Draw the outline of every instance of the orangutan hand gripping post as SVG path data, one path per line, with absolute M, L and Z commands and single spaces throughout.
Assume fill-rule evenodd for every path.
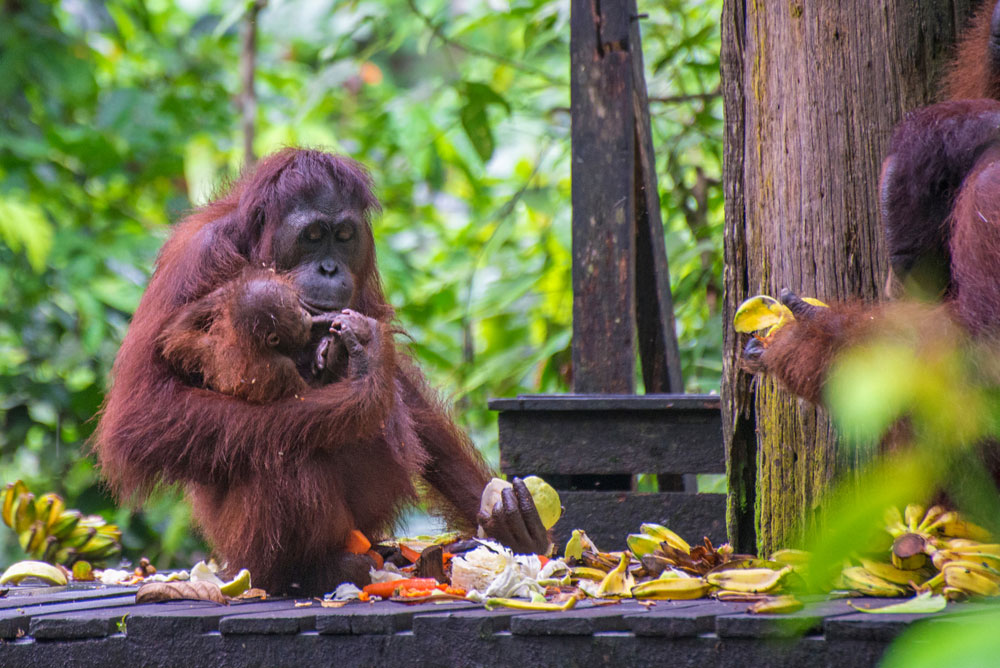
M 351 160 L 318 151 L 287 149 L 263 160 L 225 195 L 182 221 L 164 247 L 113 368 L 113 381 L 93 440 L 103 474 L 118 497 L 138 504 L 160 484 L 183 484 L 193 505 L 195 518 L 219 556 L 233 568 L 248 567 L 256 583 L 272 592 L 322 593 L 344 581 L 367 582 L 370 560 L 345 550 L 351 531 L 358 530 L 374 541 L 387 536 L 401 509 L 417 499 L 414 478 L 422 477 L 453 526 L 470 530 L 478 523 L 516 551 L 546 551 L 549 542 L 527 490 L 520 484 L 486 516 L 477 518 L 482 490 L 492 476 L 481 457 L 428 388 L 420 371 L 394 340 L 393 309 L 386 303 L 377 270 L 369 215 L 378 208 L 367 173 Z

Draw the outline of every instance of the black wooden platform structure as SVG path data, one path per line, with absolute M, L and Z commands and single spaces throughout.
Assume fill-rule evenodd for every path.
M 716 545 L 726 541 L 725 494 L 698 493 L 691 483 L 666 490 L 662 480 L 691 480 L 697 474 L 725 473 L 720 406 L 718 395 L 690 394 L 603 395 L 590 394 L 530 395 L 489 401 L 490 408 L 499 412 L 501 471 L 509 476 L 539 475 L 559 490 L 565 513 L 553 529 L 556 545 L 563 545 L 574 528 L 584 529 L 602 550 L 624 549 L 627 534 L 637 532 L 642 522 L 656 522 L 669 527 L 694 543 L 707 535 Z M 658 492 L 639 493 L 633 490 L 634 478 L 641 474 L 655 474 L 662 483 Z
M 950 604 L 946 611 L 933 615 L 874 615 L 857 612 L 842 600 L 818 602 L 793 615 L 769 616 L 746 614 L 747 604 L 706 600 L 666 602 L 645 606 L 633 601 L 597 606 L 583 601 L 572 611 L 551 613 L 485 609 L 467 602 L 409 605 L 392 602 L 352 603 L 337 609 L 283 598 L 221 606 L 207 602 L 176 602 L 134 605 L 134 587 L 39 588 L 16 587 L 0 600 L 0 666 L 7 668 L 119 667 L 208 667 L 491 666 L 680 666 L 773 667 L 784 666 L 875 667 L 891 640 L 912 623 L 935 624 L 977 610 L 976 604 Z M 890 601 L 859 598 L 858 602 L 876 608 Z

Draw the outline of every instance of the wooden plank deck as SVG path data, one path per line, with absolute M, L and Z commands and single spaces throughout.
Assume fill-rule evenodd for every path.
M 176 602 L 134 605 L 134 589 L 121 587 L 45 588 L 14 587 L 0 603 L 0 667 L 41 668 L 72 666 L 199 667 L 226 668 L 304 666 L 611 666 L 753 666 L 876 666 L 890 641 L 910 625 L 929 618 L 922 615 L 869 615 L 857 612 L 843 601 L 817 601 L 798 613 L 780 616 L 747 614 L 747 604 L 706 600 L 660 602 L 647 606 L 631 600 L 606 606 L 585 602 L 564 613 L 528 612 L 503 609 L 488 611 L 473 603 L 455 602 L 409 606 L 388 601 L 324 609 L 316 602 L 306 608 L 287 598 L 222 606 L 206 602 Z M 929 617 L 935 621 L 976 610 L 973 604 L 950 604 L 945 612 Z M 883 601 L 864 599 L 877 608 Z

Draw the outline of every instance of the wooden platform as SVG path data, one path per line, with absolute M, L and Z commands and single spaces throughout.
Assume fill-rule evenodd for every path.
M 501 471 L 510 476 L 541 475 L 559 491 L 566 512 L 554 528 L 553 538 L 558 546 L 564 544 L 573 529 L 582 527 L 603 550 L 624 549 L 627 534 L 638 531 L 642 521 L 664 524 L 694 543 L 707 535 L 716 545 L 726 541 L 725 494 L 698 493 L 691 489 L 639 493 L 631 489 L 636 474 L 652 474 L 661 478 L 725 473 L 725 465 L 719 396 L 715 395 L 651 394 L 643 395 L 523 395 L 516 398 L 491 400 L 488 405 L 498 413 Z
M 584 601 L 573 611 L 558 613 L 486 611 L 480 606 L 462 602 L 409 606 L 397 603 L 349 604 L 343 608 L 297 607 L 295 600 L 279 599 L 222 606 L 200 601 L 134 605 L 134 589 L 119 587 L 81 588 L 26 588 L 13 588 L 0 602 L 0 666 L 22 668 L 80 666 L 176 667 L 425 666 L 615 666 L 775 667 L 780 666 L 875 666 L 893 637 L 915 621 L 925 624 L 977 609 L 971 604 L 952 604 L 939 615 L 872 615 L 856 612 L 843 601 L 821 601 L 796 614 L 778 617 L 748 615 L 747 604 L 709 601 L 660 602 L 648 607 L 632 601 L 598 607 Z M 889 601 L 861 599 L 876 608 Z

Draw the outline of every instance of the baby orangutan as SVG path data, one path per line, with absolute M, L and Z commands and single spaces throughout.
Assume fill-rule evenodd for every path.
M 306 358 L 314 324 L 329 327 L 334 317 L 331 313 L 313 316 L 300 304 L 298 290 L 285 278 L 268 268 L 248 268 L 238 277 L 182 309 L 168 321 L 158 340 L 164 358 L 181 373 L 200 378 L 206 388 L 255 403 L 265 403 L 299 393 L 309 386 L 297 366 Z M 323 359 L 312 362 L 314 368 L 322 365 Z

